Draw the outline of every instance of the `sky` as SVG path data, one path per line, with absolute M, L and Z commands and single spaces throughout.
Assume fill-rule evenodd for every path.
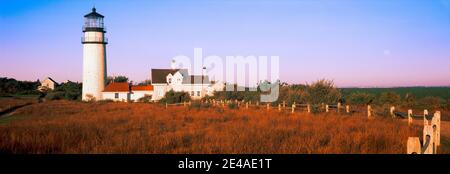
M 105 16 L 106 36 L 109 40 L 107 47 L 107 59 L 108 75 L 124 75 L 137 82 L 150 78 L 150 68 L 169 68 L 173 57 L 179 55 L 193 56 L 195 48 L 203 48 L 203 56 L 216 55 L 223 57 L 239 55 L 246 56 L 280 56 L 280 80 L 289 83 L 309 83 L 322 78 L 333 80 L 338 87 L 381 87 L 404 86 L 450 86 L 450 0 L 268 0 L 167 0 L 161 1 L 129 0 L 0 0 L 0 76 L 26 80 L 44 79 L 47 75 L 58 81 L 82 81 L 82 64 L 83 48 L 81 43 L 83 18 L 95 4 L 98 12 Z

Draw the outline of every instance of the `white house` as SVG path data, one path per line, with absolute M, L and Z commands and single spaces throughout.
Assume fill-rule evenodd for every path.
M 200 99 L 206 96 L 212 96 L 214 91 L 221 90 L 223 89 L 223 86 L 218 83 L 211 82 L 207 76 L 199 75 L 189 75 L 187 69 L 152 69 L 151 72 L 152 79 L 152 83 L 154 90 L 152 100 L 159 100 L 163 98 L 168 91 L 172 90 L 176 92 L 187 92 L 192 99 Z
M 102 99 L 105 100 L 121 101 L 124 102 L 132 101 L 136 102 L 141 98 L 148 96 L 152 96 L 153 92 L 153 87 L 152 85 L 140 86 L 131 86 L 129 83 L 125 82 L 113 82 L 109 84 L 108 84 L 102 92 Z
M 49 89 L 54 90 L 55 88 L 58 84 L 58 83 L 51 78 L 49 77 L 48 77 L 45 79 L 41 82 L 40 81 L 41 85 L 38 88 L 39 91 L 44 91 Z

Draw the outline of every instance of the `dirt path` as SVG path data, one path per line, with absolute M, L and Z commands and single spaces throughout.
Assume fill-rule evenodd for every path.
M 12 107 L 0 112 L 0 118 L 1 118 L 11 115 L 18 109 L 23 107 L 28 106 L 34 103 L 27 103 L 25 104 Z

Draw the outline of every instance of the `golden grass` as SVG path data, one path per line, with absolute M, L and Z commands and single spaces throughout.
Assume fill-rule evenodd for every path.
M 368 121 L 365 115 L 336 115 L 335 113 L 312 115 L 305 113 L 280 113 L 276 110 L 268 111 L 264 109 L 236 110 L 214 108 L 200 109 L 190 109 L 182 107 L 171 107 L 167 110 L 162 106 L 155 104 L 133 103 L 87 103 L 63 101 L 52 101 L 36 104 L 19 109 L 10 117 L 21 116 L 27 119 L 15 120 L 0 126 L 0 153 L 139 153 L 186 154 L 197 153 L 254 154 L 281 153 L 285 154 L 312 153 L 406 153 L 406 141 L 408 136 L 419 136 L 422 128 L 418 126 L 409 127 L 403 121 L 379 118 Z

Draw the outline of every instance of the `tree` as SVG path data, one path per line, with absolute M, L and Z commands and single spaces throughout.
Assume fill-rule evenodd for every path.
M 112 82 L 119 82 L 117 83 L 122 82 L 129 82 L 129 78 L 128 77 L 119 75 L 120 76 L 114 76 L 116 77 L 110 76 L 108 76 L 107 79 L 107 84 L 111 83 Z
M 12 78 L 0 77 L 0 94 L 2 95 L 21 94 L 38 94 L 38 92 L 36 90 L 40 83 L 38 80 L 33 82 L 31 81 L 19 81 L 15 79 Z
M 46 98 L 51 100 L 56 99 L 76 100 L 81 100 L 82 90 L 82 84 L 69 81 L 70 82 L 63 83 L 56 87 L 55 90 L 51 91 L 49 91 Z
M 341 94 L 339 90 L 335 87 L 334 82 L 330 80 L 322 79 L 306 86 L 306 91 L 305 95 L 306 101 L 313 105 L 322 104 L 322 103 L 327 104 L 337 103 L 341 98 Z
M 150 84 L 152 84 L 150 79 L 148 79 L 143 81 L 137 84 L 140 86 L 152 85 Z
M 425 107 L 429 109 L 436 109 L 440 108 L 442 104 L 445 101 L 439 97 L 428 96 L 423 98 L 420 101 L 420 105 Z
M 356 93 L 352 93 L 347 97 L 345 98 L 347 99 L 346 101 L 350 104 L 356 104 L 365 105 L 371 103 L 375 98 L 372 94 L 360 92 L 354 92 Z
M 380 105 L 399 105 L 401 101 L 401 96 L 394 92 L 383 92 L 379 97 L 377 100 L 377 103 Z
M 413 95 L 409 93 L 408 92 L 405 96 L 405 98 L 404 98 L 402 103 L 403 103 L 404 106 L 408 107 L 412 108 L 410 107 L 415 107 L 417 102 L 416 99 L 417 98 Z
M 188 93 L 186 92 L 176 92 L 172 90 L 169 90 L 165 95 L 160 101 L 162 103 L 170 103 L 168 104 L 175 103 L 180 103 L 186 101 L 190 101 L 190 97 Z

